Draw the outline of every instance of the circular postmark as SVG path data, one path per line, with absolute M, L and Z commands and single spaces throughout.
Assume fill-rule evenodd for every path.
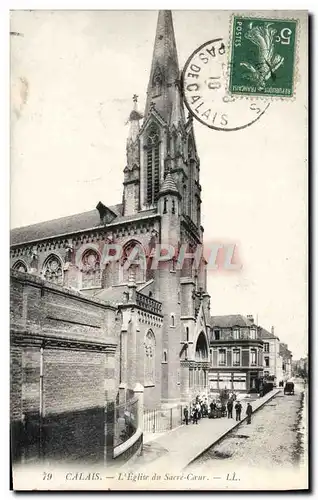
M 243 99 L 229 95 L 227 88 L 227 83 L 229 64 L 228 49 L 222 37 L 218 38 L 205 43 L 195 50 L 188 59 L 184 67 L 182 74 L 182 85 L 184 100 L 187 107 L 191 114 L 199 121 L 205 125 L 213 129 L 225 131 L 233 131 L 245 128 L 256 122 L 264 113 L 270 104 L 267 100 Z

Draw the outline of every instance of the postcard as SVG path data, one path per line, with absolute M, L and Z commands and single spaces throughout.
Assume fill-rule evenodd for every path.
M 308 179 L 308 13 L 304 11 L 235 11 L 11 10 L 11 226 L 10 255 L 10 425 L 13 490 L 159 490 L 262 491 L 308 490 L 308 266 L 307 257 Z

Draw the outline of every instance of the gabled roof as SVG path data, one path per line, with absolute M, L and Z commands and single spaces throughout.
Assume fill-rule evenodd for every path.
M 261 327 L 259 327 L 259 334 L 260 338 L 265 339 L 279 339 L 275 334 L 268 332 L 265 328 Z
M 237 326 L 248 327 L 254 326 L 253 325 L 253 323 L 246 317 L 242 315 L 223 315 L 221 316 L 211 316 L 211 327 L 229 328 Z
M 290 357 L 292 357 L 292 352 L 287 348 L 286 344 L 282 344 L 282 342 L 279 346 L 279 354 L 283 356 Z

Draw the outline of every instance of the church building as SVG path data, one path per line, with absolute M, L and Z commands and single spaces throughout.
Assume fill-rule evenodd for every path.
M 181 247 L 187 249 L 187 254 L 193 254 L 202 246 L 200 164 L 196 144 L 192 117 L 185 115 L 180 85 L 180 73 L 171 11 L 159 11 L 145 109 L 143 113 L 138 110 L 137 95 L 133 99 L 133 108 L 129 117 L 130 126 L 127 141 L 127 158 L 123 160 L 123 194 L 121 203 L 109 207 L 102 201 L 98 202 L 96 208 L 87 212 L 13 229 L 11 233 L 11 267 L 18 272 L 32 274 L 46 281 L 81 294 L 88 300 L 110 303 L 116 308 L 121 325 L 116 334 L 116 388 L 118 401 L 128 399 L 137 383 L 144 385 L 144 403 L 146 408 L 175 405 L 207 390 L 208 384 L 210 323 L 210 299 L 207 289 L 206 262 L 202 256 L 198 265 L 191 257 L 185 258 L 182 266 L 177 265 Z M 174 248 L 174 254 L 163 260 L 159 245 Z M 119 259 L 109 249 L 122 249 Z M 131 253 L 139 259 L 130 259 Z

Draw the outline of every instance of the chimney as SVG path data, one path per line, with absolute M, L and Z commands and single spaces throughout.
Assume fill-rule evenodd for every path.
M 253 315 L 247 315 L 247 319 L 253 324 L 254 324 L 254 319 Z
M 274 325 L 273 327 L 272 325 L 271 330 L 272 335 L 275 335 L 274 329 Z

